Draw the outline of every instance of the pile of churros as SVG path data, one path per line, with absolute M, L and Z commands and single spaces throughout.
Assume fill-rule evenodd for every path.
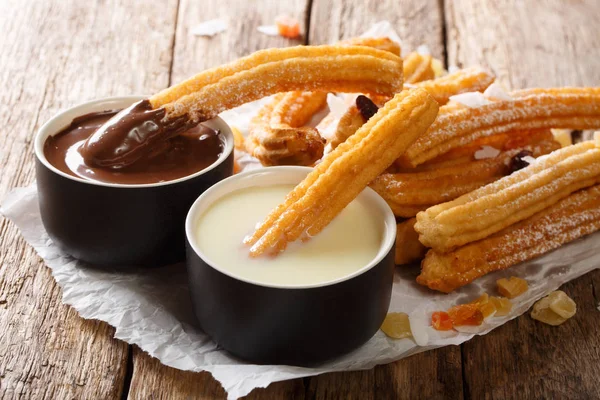
M 319 57 L 349 57 L 353 54 L 379 59 L 382 64 L 378 70 L 368 70 L 368 63 L 356 64 L 342 73 L 315 69 L 312 78 L 329 84 L 300 83 L 291 87 L 278 81 L 272 85 L 293 90 L 278 94 L 256 114 L 249 127 L 249 135 L 238 146 L 259 160 L 264 166 L 293 165 L 315 166 L 313 170 L 257 228 L 246 240 L 252 256 L 283 251 L 288 243 L 315 236 L 368 185 L 378 192 L 390 206 L 397 218 L 396 265 L 421 262 L 421 272 L 416 281 L 437 291 L 450 292 L 490 272 L 506 268 L 544 253 L 600 229 L 600 141 L 566 143 L 553 135 L 554 129 L 591 130 L 600 128 L 600 88 L 557 88 L 504 91 L 489 71 L 476 67 L 447 72 L 440 68 L 441 63 L 427 54 L 409 53 L 402 62 L 400 46 L 387 38 L 357 38 L 330 46 L 327 53 L 314 52 Z M 347 111 L 335 117 L 333 110 L 317 125 L 308 125 L 315 115 L 327 109 L 329 93 L 355 93 L 346 97 Z M 327 136 L 320 129 L 324 126 L 332 128 Z

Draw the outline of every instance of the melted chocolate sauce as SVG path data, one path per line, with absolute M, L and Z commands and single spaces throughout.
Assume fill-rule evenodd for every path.
M 197 124 L 190 121 L 186 115 L 170 120 L 165 119 L 165 112 L 164 108 L 153 109 L 148 100 L 142 100 L 116 114 L 88 138 L 85 144 L 81 147 L 80 151 L 87 165 L 117 169 L 131 165 L 149 153 L 154 151 L 154 147 L 167 140 L 191 128 Z
M 97 141 L 92 140 L 93 146 L 84 149 L 84 144 L 88 143 L 113 116 L 118 115 L 116 111 L 103 111 L 82 116 L 74 119 L 69 126 L 61 132 L 47 139 L 44 146 L 44 155 L 53 166 L 68 174 L 90 180 L 113 183 L 134 184 L 154 183 L 173 180 L 190 175 L 203 169 L 215 162 L 223 151 L 224 146 L 220 133 L 201 124 L 189 129 L 179 128 L 176 136 L 154 142 L 147 139 L 157 133 L 153 127 L 160 114 L 149 111 L 151 118 L 144 118 L 137 112 L 129 114 L 130 119 L 122 119 L 122 124 L 132 127 L 125 136 L 113 135 L 101 135 Z M 101 160 L 111 160 L 116 163 L 108 163 L 104 166 L 88 163 L 84 156 L 91 147 Z M 111 151 L 111 146 L 122 138 L 121 143 Z M 142 154 L 131 157 L 141 146 Z M 145 123 L 138 124 L 143 118 Z M 132 107 L 138 107 L 139 102 Z M 136 162 L 129 162 L 134 158 Z

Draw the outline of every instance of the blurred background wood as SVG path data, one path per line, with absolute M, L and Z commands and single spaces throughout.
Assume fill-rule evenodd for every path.
M 591 0 L 553 1 L 386 0 L 382 1 L 337 0 L 253 1 L 222 0 L 218 1 L 166 0 L 157 7 L 143 1 L 109 0 L 76 1 L 0 0 L 0 84 L 0 99 L 6 110 L 0 114 L 0 198 L 13 188 L 34 181 L 32 139 L 35 130 L 56 111 L 88 99 L 132 93 L 152 93 L 205 68 L 231 60 L 261 48 L 308 43 L 327 43 L 359 34 L 376 22 L 389 19 L 401 36 L 405 52 L 426 43 L 433 55 L 457 66 L 485 64 L 509 87 L 600 84 L 600 37 L 596 32 L 600 3 Z M 564 290 L 575 298 L 580 312 L 569 323 L 557 328 L 536 323 L 526 314 L 483 337 L 477 337 L 461 346 L 446 347 L 366 371 L 330 374 L 278 383 L 251 393 L 249 399 L 305 398 L 309 399 L 490 398 L 542 398 L 559 397 L 600 398 L 600 386 L 595 367 L 600 361 L 600 312 L 596 309 L 600 294 L 600 270 L 565 285 Z M 0 225 L 0 398 L 133 398 L 203 399 L 227 397 L 223 389 L 208 373 L 183 372 L 165 366 L 138 349 L 113 339 L 114 329 L 102 322 L 82 320 L 70 307 L 61 304 L 62 293 L 39 257 L 27 246 L 14 226 L 2 217 Z M 260 34 L 255 29 L 284 13 L 303 21 L 304 38 L 294 41 Z M 212 38 L 192 36 L 190 30 L 195 24 L 214 18 L 226 18 L 230 28 Z

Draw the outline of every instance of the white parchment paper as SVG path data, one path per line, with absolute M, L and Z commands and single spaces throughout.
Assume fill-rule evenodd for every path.
M 154 269 L 119 271 L 93 269 L 82 262 L 60 252 L 48 237 L 43 227 L 39 211 L 36 185 L 14 189 L 2 202 L 0 212 L 16 224 L 26 240 L 45 261 L 63 292 L 63 301 L 76 309 L 82 317 L 105 321 L 116 328 L 115 337 L 138 346 L 168 366 L 184 370 L 209 372 L 224 386 L 230 400 L 246 395 L 255 388 L 268 386 L 272 382 L 315 375 L 327 372 L 367 369 L 437 347 L 465 342 L 476 334 L 484 334 L 527 311 L 535 301 L 563 284 L 600 266 L 600 232 L 568 244 L 553 252 L 529 262 L 488 275 L 449 295 L 437 294 L 415 283 L 418 267 L 397 268 L 393 290 L 390 312 L 407 312 L 410 317 L 414 339 L 391 340 L 379 331 L 368 343 L 353 352 L 314 369 L 279 365 L 253 365 L 239 361 L 221 349 L 206 335 L 196 327 L 189 296 L 185 266 L 181 264 Z M 454 305 L 472 300 L 484 292 L 494 293 L 496 279 L 515 275 L 527 279 L 531 289 L 514 301 L 515 305 L 509 316 L 488 319 L 482 326 L 461 332 L 437 332 L 429 326 L 431 312 L 446 309 Z M 222 114 L 227 122 L 245 131 L 250 117 L 264 100 Z M 395 35 L 389 24 L 382 22 L 372 28 L 380 35 Z M 239 160 L 247 169 L 260 167 L 250 156 L 243 155 Z

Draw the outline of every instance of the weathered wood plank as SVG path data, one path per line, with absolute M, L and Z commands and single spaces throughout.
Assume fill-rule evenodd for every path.
M 404 54 L 422 45 L 427 45 L 435 57 L 444 59 L 443 20 L 441 6 L 439 0 L 407 0 L 363 1 L 353 0 L 349 1 L 339 0 L 332 1 L 322 0 L 314 0 L 312 5 L 310 27 L 308 39 L 311 44 L 333 43 L 337 40 L 351 38 L 361 34 L 377 22 L 387 20 L 392 24 L 402 40 Z
M 371 370 L 346 373 L 335 373 L 309 378 L 308 391 L 308 398 L 324 399 L 363 399 L 462 398 L 461 356 L 459 347 L 452 346 L 421 354 L 387 365 L 379 366 Z M 415 0 L 397 1 L 393 0 L 365 2 L 358 0 L 338 0 L 334 1 L 314 0 L 311 13 L 309 40 L 311 44 L 329 43 L 359 35 L 374 23 L 387 19 L 395 28 L 403 42 L 403 54 L 425 43 L 429 47 L 434 57 L 444 58 L 443 25 L 443 17 L 440 3 L 436 0 L 423 1 Z
M 231 2 L 220 0 L 203 1 L 181 0 L 179 10 L 172 69 L 171 82 L 175 83 L 204 69 L 230 61 L 263 48 L 302 44 L 302 40 L 289 40 L 279 37 L 272 37 L 260 33 L 256 30 L 259 25 L 272 25 L 277 15 L 289 15 L 302 22 L 306 21 L 305 13 L 309 2 L 302 0 L 287 2 L 275 2 L 264 0 L 249 2 Z M 226 394 L 220 385 L 207 373 L 197 373 L 183 372 L 163 365 L 137 349 L 134 353 L 134 367 L 129 396 L 133 399 L 160 398 L 178 399 L 201 398 L 225 398 Z M 305 392 L 302 379 L 270 385 L 267 389 L 258 389 L 252 392 L 249 398 L 296 398 Z M 189 32 L 198 23 L 214 18 L 224 18 L 228 23 L 228 29 L 213 37 L 195 37 Z
M 600 3 L 589 1 L 567 2 L 553 1 L 542 4 L 536 2 L 458 1 L 446 2 L 449 63 L 461 66 L 480 63 L 489 66 L 503 83 L 512 88 L 570 85 L 600 85 L 600 70 L 596 67 L 600 54 L 600 38 L 597 34 L 596 15 L 600 14 Z M 600 321 L 594 289 L 600 287 L 600 272 L 596 271 L 563 286 L 564 290 L 577 301 L 578 313 L 574 318 L 560 327 L 550 327 L 533 320 L 526 314 L 483 337 L 478 337 L 463 345 L 466 398 L 600 398 L 600 383 L 597 378 L 597 365 L 600 360 Z
M 143 3 L 121 0 L 67 1 L 18 0 L 2 2 L 0 17 L 0 86 L 0 101 L 5 110 L 0 115 L 0 198 L 12 187 L 29 184 L 34 178 L 32 139 L 35 130 L 58 110 L 85 100 L 111 95 L 151 92 L 167 86 L 175 18 L 176 0 L 165 2 L 159 7 L 142 7 Z M 123 388 L 127 357 L 127 345 L 112 338 L 114 330 L 104 323 L 83 320 L 69 307 L 61 304 L 62 293 L 41 261 L 19 235 L 16 228 L 4 218 L 0 218 L 0 398 L 118 398 Z

